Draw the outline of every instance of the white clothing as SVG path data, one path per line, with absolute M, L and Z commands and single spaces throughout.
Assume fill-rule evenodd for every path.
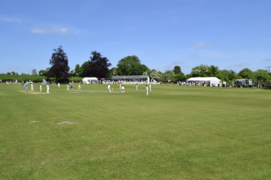
M 31 91 L 34 91 L 33 86 L 33 84 L 31 84 Z
M 150 83 L 149 87 L 150 93 L 151 91 L 151 85 Z
M 146 96 L 148 96 L 148 87 L 146 85 Z
M 81 85 L 79 83 L 79 90 L 81 90 Z
M 122 93 L 125 93 L 125 89 L 123 85 L 122 88 Z
M 58 87 L 60 87 L 60 83 L 58 83 Z
M 138 90 L 138 85 L 136 85 L 136 90 Z
M 47 85 L 47 93 L 49 93 L 49 85 Z
M 42 85 L 40 85 L 40 92 L 42 92 Z
M 67 86 L 67 90 L 69 90 L 69 83 Z
M 108 85 L 108 92 L 110 92 L 110 85 Z

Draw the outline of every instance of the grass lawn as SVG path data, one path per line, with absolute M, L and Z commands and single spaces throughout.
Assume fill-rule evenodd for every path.
M 179 87 L 175 85 L 152 85 L 152 91 L 146 97 L 144 85 L 139 85 L 139 90 L 135 91 L 135 85 L 125 85 L 126 94 L 120 93 L 119 85 L 112 85 L 114 92 L 107 93 L 107 85 L 82 85 L 82 91 L 77 90 L 77 84 L 73 91 L 67 91 L 67 85 L 55 86 L 50 86 L 50 94 L 45 93 L 46 89 L 43 85 L 43 93 L 39 94 L 39 85 L 34 86 L 35 91 L 25 95 L 23 85 L 9 85 L 1 84 L 0 89 L 0 179 L 137 179 L 271 179 L 271 90 L 201 87 Z M 74 124 L 57 124 L 64 121 L 74 122 Z

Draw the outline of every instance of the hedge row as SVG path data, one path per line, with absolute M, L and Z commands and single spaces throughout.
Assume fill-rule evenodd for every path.
M 42 82 L 43 79 L 47 79 L 47 77 L 43 76 L 39 76 L 25 75 L 2 75 L 1 73 L 0 78 L 0 80 L 1 78 L 3 82 L 8 81 L 13 81 L 18 80 L 18 82 L 21 81 L 28 81 L 30 80 L 36 82 Z M 69 81 L 73 81 L 77 82 L 78 81 L 82 81 L 82 77 L 71 77 L 70 76 Z M 55 80 L 55 78 L 49 78 L 51 80 Z

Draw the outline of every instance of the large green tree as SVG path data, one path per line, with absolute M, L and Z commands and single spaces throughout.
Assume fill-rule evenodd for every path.
M 269 80 L 271 78 L 269 74 L 268 75 L 267 71 L 260 69 L 254 72 L 255 76 L 256 79 L 259 80 Z
M 211 65 L 208 70 L 208 74 L 207 72 L 208 75 L 213 77 L 217 77 L 218 73 L 219 73 L 219 69 L 218 66 Z
M 76 64 L 74 71 L 75 73 L 79 73 L 79 71 L 80 65 L 78 64 Z
M 174 69 L 173 70 L 175 74 L 177 74 L 181 73 L 181 67 L 179 66 L 174 66 Z
M 146 72 L 150 71 L 148 67 L 146 65 L 142 64 L 141 63 L 141 62 L 137 56 L 128 56 L 124 58 L 120 59 L 117 65 L 117 71 L 118 75 L 141 75 L 145 72 Z
M 36 75 L 34 76 L 38 75 L 37 72 L 37 70 L 35 69 L 32 70 L 32 75 Z
M 254 78 L 254 74 L 253 71 L 247 68 L 242 69 L 239 73 L 239 77 L 240 76 L 245 79 L 253 79 Z
M 198 66 L 197 66 L 193 68 L 192 67 L 192 71 L 191 73 L 192 77 L 205 77 L 210 75 L 208 75 L 209 69 L 210 67 L 207 65 L 200 64 L 202 65 Z

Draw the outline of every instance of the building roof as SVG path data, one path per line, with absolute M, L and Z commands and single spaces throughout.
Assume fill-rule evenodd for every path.
M 113 76 L 112 79 L 138 79 L 149 78 L 149 76 L 145 75 L 124 75 L 122 76 Z

